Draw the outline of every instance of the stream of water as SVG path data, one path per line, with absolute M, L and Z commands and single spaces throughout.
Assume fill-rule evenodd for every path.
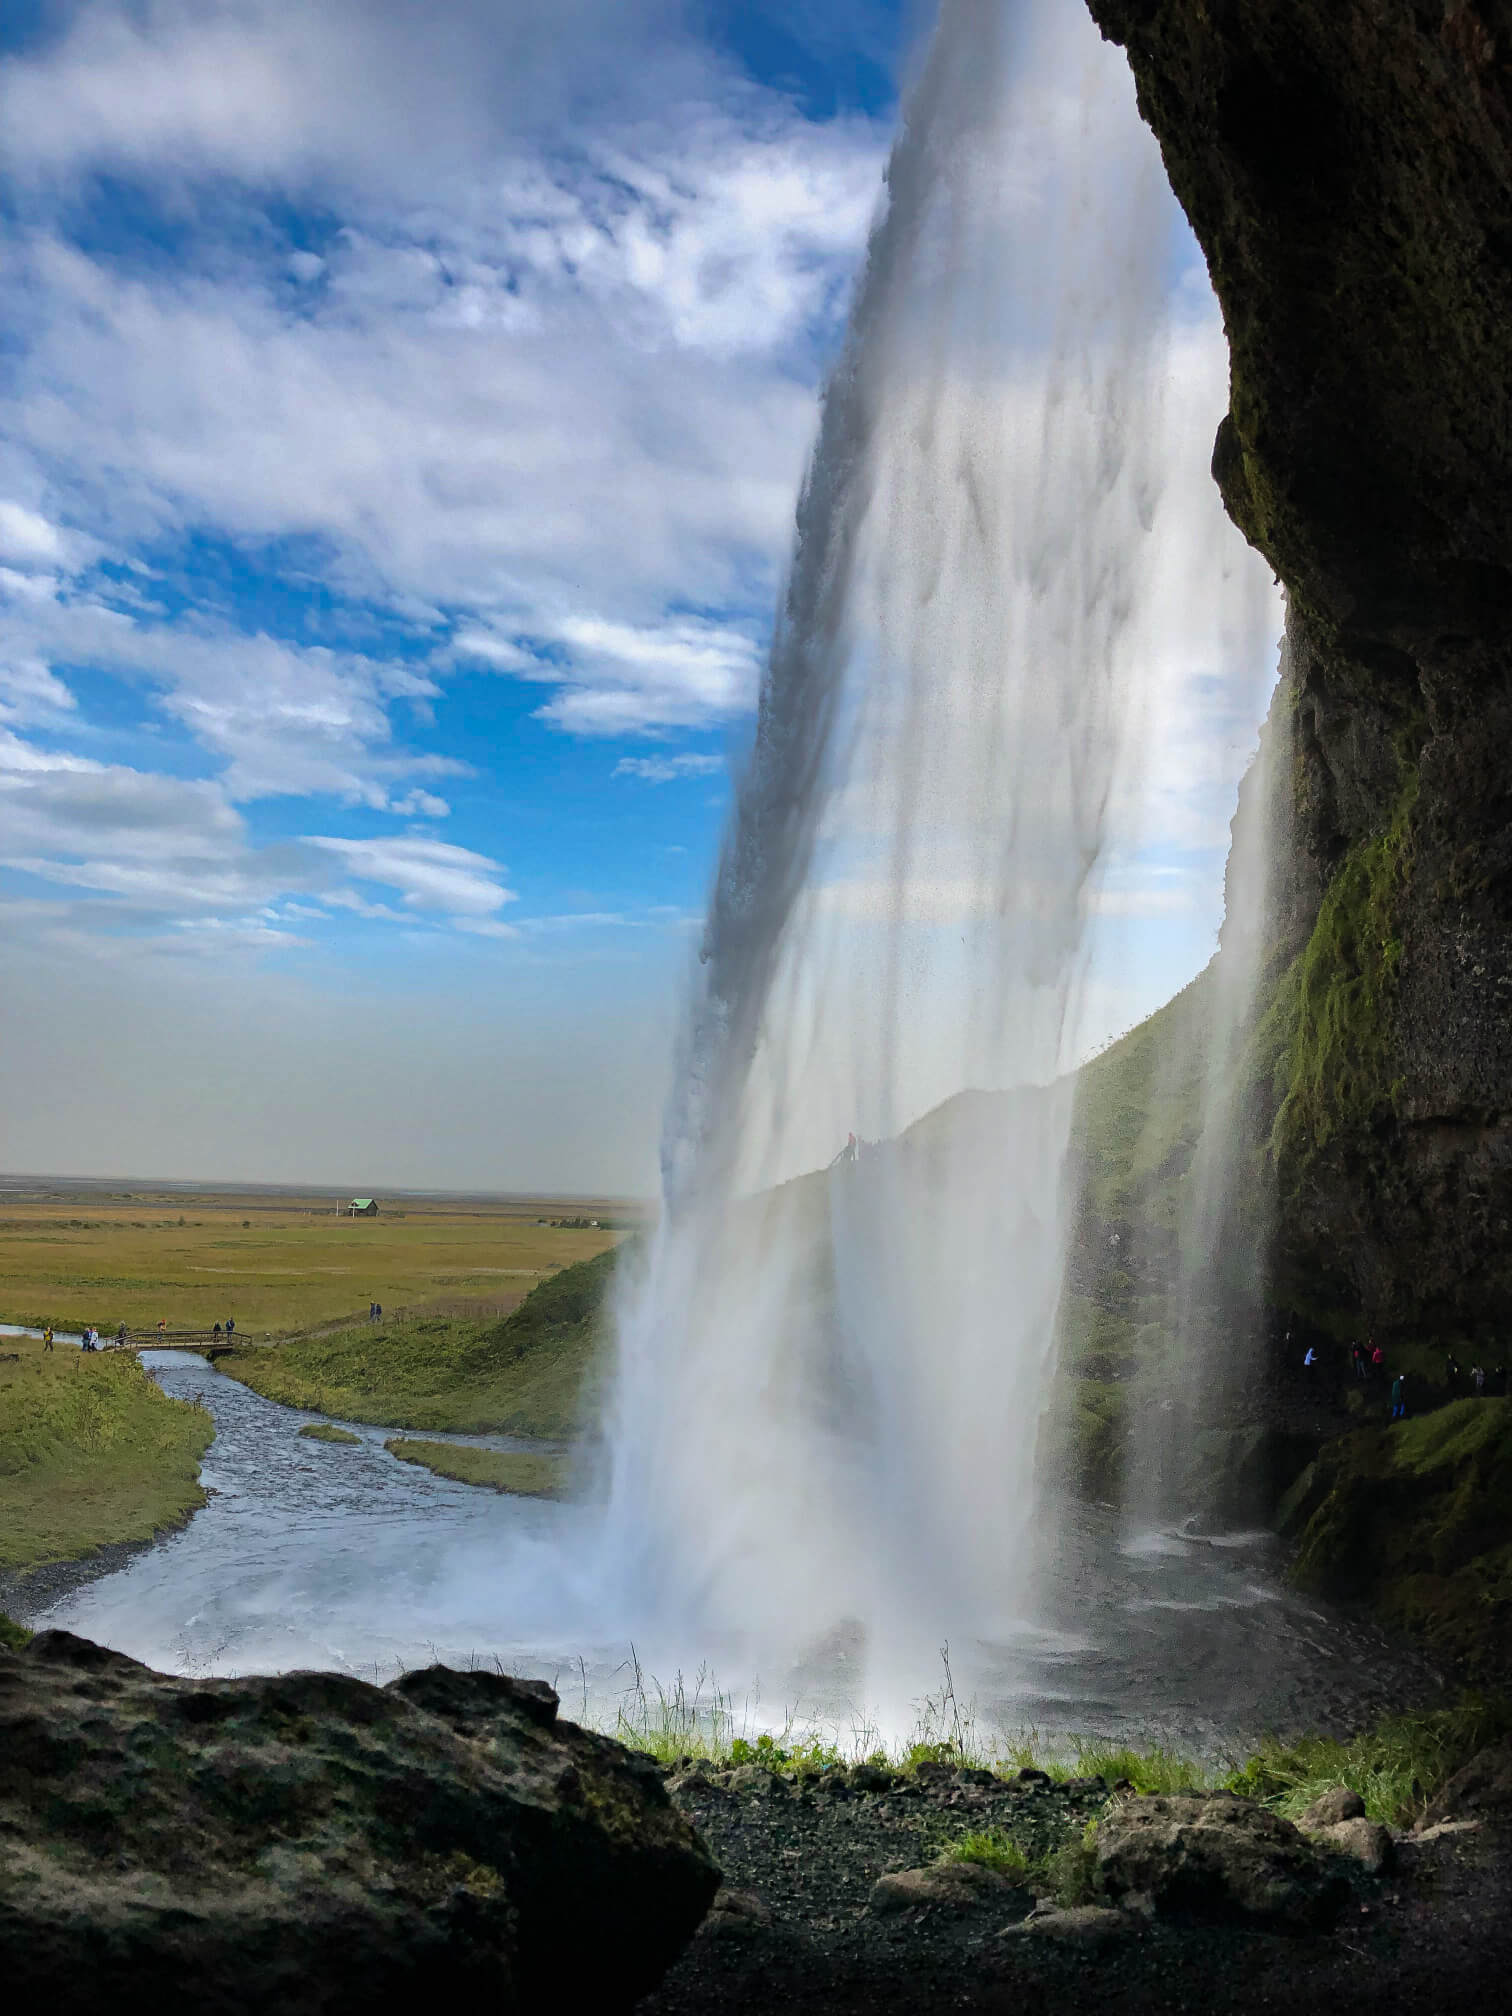
M 709 1663 L 702 1698 L 724 1693 L 741 1725 L 781 1728 L 791 1713 L 850 1743 L 905 1739 L 924 1721 L 950 1713 L 939 1700 L 945 1668 L 923 1678 L 935 1697 L 880 1699 L 869 1689 L 862 1647 L 838 1637 L 799 1664 L 753 1669 L 733 1642 L 680 1646 L 658 1639 L 656 1619 L 595 1613 L 591 1508 L 506 1496 L 435 1477 L 384 1452 L 391 1430 L 349 1423 L 357 1444 L 320 1444 L 297 1434 L 314 1416 L 270 1402 L 188 1353 L 146 1352 L 143 1361 L 168 1394 L 208 1406 L 218 1431 L 202 1469 L 211 1499 L 182 1529 L 28 1618 L 104 1641 L 163 1670 L 195 1675 L 323 1667 L 382 1681 L 417 1663 L 491 1661 L 557 1684 L 567 1711 L 611 1727 L 620 1707 L 639 1713 L 633 1677 L 638 1656 L 647 1692 L 695 1686 L 699 1659 Z M 1431 1681 L 1375 1638 L 1282 1591 L 1266 1536 L 1231 1536 L 1218 1544 L 1153 1533 L 1126 1539 L 1106 1512 L 1067 1508 L 1057 1566 L 1030 1623 L 991 1642 L 963 1641 L 949 1647 L 956 1692 L 983 1740 L 1028 1729 L 1163 1740 L 1220 1755 L 1271 1727 L 1345 1725 L 1431 1689 Z M 501 1436 L 433 1437 L 501 1448 L 526 1446 Z

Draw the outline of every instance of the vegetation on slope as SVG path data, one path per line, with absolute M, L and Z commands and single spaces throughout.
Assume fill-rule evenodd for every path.
M 425 1430 L 510 1432 L 556 1438 L 569 1437 L 598 1418 L 606 1360 L 606 1301 L 618 1250 L 612 1249 L 544 1280 L 511 1314 L 496 1322 L 430 1316 L 351 1328 L 289 1341 L 276 1347 L 235 1352 L 218 1360 L 218 1369 L 283 1404 L 378 1425 Z
M 568 1466 L 565 1458 L 545 1452 L 518 1451 L 508 1452 L 434 1441 L 394 1438 L 385 1443 L 386 1450 L 400 1460 L 423 1467 L 440 1477 L 508 1494 L 547 1498 L 564 1497 L 568 1483 Z
M 1325 1446 L 1285 1507 L 1299 1543 L 1294 1575 L 1301 1585 L 1330 1599 L 1366 1601 L 1384 1621 L 1417 1634 L 1436 1654 L 1452 1658 L 1473 1678 L 1501 1678 L 1512 1663 L 1512 1400 L 1470 1398 L 1415 1419 L 1357 1432 Z
M 1211 964 L 1172 1000 L 1079 1070 L 1071 1147 L 1087 1214 L 1108 1235 L 1137 1225 L 1145 1235 L 1159 1229 L 1174 1238 L 1179 1225 L 1182 1187 L 1200 1136 L 1214 972 Z
M 204 1502 L 197 1467 L 215 1432 L 207 1412 L 166 1397 L 130 1354 L 81 1354 L 71 1349 L 45 1354 L 36 1340 L 16 1340 L 18 1362 L 0 1364 L 0 1566 L 13 1570 L 85 1555 L 108 1543 L 144 1539 L 178 1522 Z

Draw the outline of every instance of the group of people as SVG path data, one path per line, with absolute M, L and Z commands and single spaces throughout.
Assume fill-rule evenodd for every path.
M 1508 1392 L 1508 1368 L 1504 1362 L 1490 1369 L 1478 1364 L 1472 1366 L 1466 1375 L 1451 1353 L 1446 1360 L 1446 1377 L 1451 1394 L 1457 1396 L 1467 1390 L 1477 1397 L 1505 1397 Z
M 86 1353 L 112 1348 L 125 1348 L 129 1340 L 127 1324 L 122 1321 L 110 1343 L 102 1346 L 99 1329 L 87 1324 L 80 1333 L 80 1349 Z M 234 1317 L 228 1316 L 224 1324 L 218 1321 L 213 1325 L 212 1336 L 218 1340 L 223 1336 L 229 1340 L 234 1336 L 236 1328 Z M 52 1323 L 43 1326 L 42 1335 L 44 1352 L 55 1350 L 55 1333 Z M 165 1340 L 168 1320 L 160 1317 L 156 1325 L 159 1341 Z
M 106 1348 L 123 1348 L 127 1342 L 127 1327 L 122 1321 L 110 1345 L 102 1345 L 99 1330 L 93 1326 L 85 1326 L 81 1333 L 80 1348 L 82 1352 L 96 1352 Z M 43 1346 L 45 1351 L 54 1349 L 54 1333 L 51 1325 L 46 1325 L 43 1331 Z
M 1465 1375 L 1451 1353 L 1446 1359 L 1446 1384 L 1449 1399 L 1463 1396 L 1467 1391 L 1478 1397 L 1504 1397 L 1509 1391 L 1508 1369 L 1504 1363 L 1491 1370 L 1477 1363 Z M 1386 1356 L 1379 1342 L 1369 1334 L 1364 1342 L 1353 1340 L 1348 1348 L 1353 1378 L 1360 1385 L 1385 1387 L 1388 1376 Z M 1410 1381 L 1408 1372 L 1400 1370 L 1389 1376 L 1389 1420 L 1404 1419 L 1409 1411 Z M 1302 1359 L 1303 1372 L 1310 1378 L 1317 1378 L 1322 1361 L 1318 1345 L 1309 1343 Z
M 370 1301 L 369 1322 L 381 1321 L 383 1314 L 382 1304 L 376 1301 Z

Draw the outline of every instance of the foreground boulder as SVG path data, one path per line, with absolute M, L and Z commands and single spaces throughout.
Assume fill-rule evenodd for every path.
M 867 1907 L 874 1916 L 914 1910 L 943 1910 L 954 1913 L 988 1909 L 1004 1920 L 1024 1918 L 1034 1906 L 1033 1894 L 1012 1876 L 974 1862 L 952 1861 L 885 1874 L 872 1886 Z
M 1097 1833 L 1096 1887 L 1107 1898 L 1145 1901 L 1160 1914 L 1245 1919 L 1283 1929 L 1315 1929 L 1334 1922 L 1347 1894 L 1347 1886 L 1291 1823 L 1255 1803 L 1225 1794 L 1132 1797 L 1102 1820 Z
M 1427 1809 L 1420 1824 L 1422 1828 L 1468 1818 L 1512 1815 L 1512 1742 L 1503 1742 L 1480 1751 L 1460 1771 L 1453 1775 Z
M 434 1667 L 378 1688 L 341 1675 L 312 1673 L 228 1680 L 175 1680 L 64 1632 L 43 1632 L 23 1652 L 0 1652 L 0 1975 L 20 2004 L 62 2016 L 143 2006 L 177 1995 L 200 2016 L 343 2016 L 413 2009 L 416 2000 L 478 1995 L 489 2016 L 549 2006 L 621 2010 L 654 1985 L 694 1932 L 717 1888 L 720 1874 L 692 1828 L 667 1801 L 655 1765 L 610 1740 L 557 1720 L 557 1695 L 542 1683 Z

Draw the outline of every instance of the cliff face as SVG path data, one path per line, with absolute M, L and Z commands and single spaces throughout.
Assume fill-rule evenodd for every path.
M 1293 755 L 1276 812 L 1284 842 L 1274 903 L 1274 992 L 1257 1060 L 1281 1192 L 1275 1297 L 1342 1330 L 1366 1323 L 1387 1341 L 1499 1339 L 1512 1312 L 1512 0 L 1087 0 L 1104 33 L 1124 46 L 1168 172 L 1207 256 L 1231 345 L 1231 404 L 1215 443 L 1214 470 L 1230 514 L 1288 588 L 1290 652 L 1276 707 L 1288 710 Z

